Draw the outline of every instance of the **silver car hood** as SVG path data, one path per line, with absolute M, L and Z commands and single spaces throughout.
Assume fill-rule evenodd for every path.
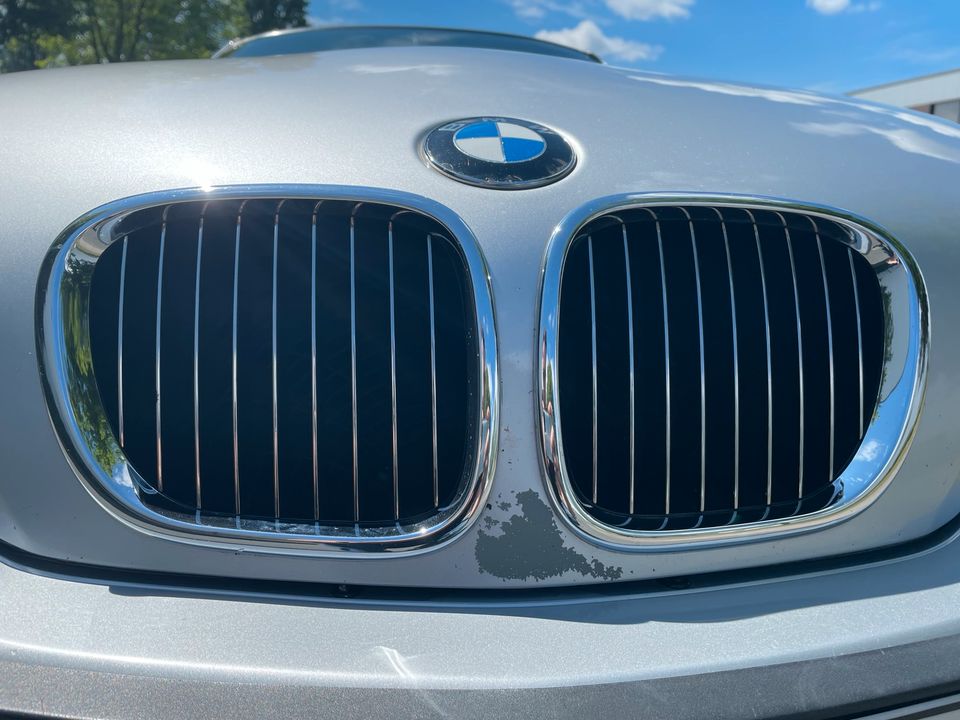
M 666 76 L 584 62 L 510 52 L 438 48 L 394 48 L 264 58 L 129 64 L 24 73 L 0 78 L 0 338 L 0 374 L 4 385 L 0 421 L 0 540 L 37 555 L 111 566 L 214 575 L 381 585 L 503 587 L 662 577 L 820 557 L 897 543 L 929 533 L 960 512 L 960 451 L 959 292 L 955 279 L 960 260 L 955 228 L 960 227 L 960 127 L 912 112 L 838 97 Z M 404 191 L 432 199 L 459 215 L 476 235 L 489 266 L 498 321 L 501 404 L 498 462 L 489 504 L 471 529 L 449 546 L 409 556 L 348 558 L 289 556 L 222 546 L 215 549 L 146 534 L 110 516 L 78 482 L 62 453 L 47 414 L 36 362 L 35 289 L 42 259 L 61 230 L 100 204 L 137 194 L 179 188 L 265 183 L 360 186 Z M 539 278 L 547 239 L 566 214 L 595 199 L 619 193 L 744 194 L 824 204 L 868 218 L 908 246 L 925 276 L 933 317 L 927 400 L 912 449 L 898 476 L 873 506 L 847 522 L 796 537 L 737 546 L 627 553 L 600 548 L 574 534 L 550 505 L 536 441 L 535 350 Z M 424 165 L 417 150 L 424 133 L 446 120 L 483 115 L 517 117 L 555 127 L 575 144 L 580 160 L 572 175 L 549 187 L 515 192 L 494 191 L 458 184 Z

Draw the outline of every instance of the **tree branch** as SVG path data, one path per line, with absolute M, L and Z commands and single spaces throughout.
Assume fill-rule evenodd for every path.
M 136 48 L 142 36 L 142 25 L 143 13 L 146 2 L 146 0 L 139 0 L 135 16 L 135 21 L 133 31 L 133 38 L 130 46 L 129 57 L 130 60 L 136 60 Z
M 99 19 L 97 16 L 95 4 L 92 0 L 87 0 L 86 7 L 91 29 L 91 34 L 93 41 L 93 47 L 98 63 L 102 62 L 106 56 L 108 60 L 106 48 L 103 44 L 100 30 Z
M 125 0 L 116 0 L 117 10 L 117 21 L 114 33 L 114 55 L 119 62 L 125 59 L 124 51 L 124 34 L 126 18 L 126 5 Z

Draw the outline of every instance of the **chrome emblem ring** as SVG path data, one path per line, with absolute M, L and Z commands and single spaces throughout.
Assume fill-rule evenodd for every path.
M 485 188 L 508 190 L 525 189 L 543 186 L 561 179 L 572 171 L 576 163 L 576 154 L 566 139 L 555 130 L 539 124 L 513 118 L 497 117 L 476 117 L 449 122 L 430 131 L 422 142 L 422 154 L 428 164 L 447 176 L 464 183 Z

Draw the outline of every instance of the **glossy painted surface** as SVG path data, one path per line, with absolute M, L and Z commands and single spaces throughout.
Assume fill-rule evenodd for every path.
M 650 582 L 613 595 L 595 592 L 460 596 L 335 598 L 321 588 L 279 588 L 257 592 L 188 588 L 120 579 L 85 582 L 53 573 L 0 564 L 0 605 L 5 609 L 0 639 L 0 708 L 23 712 L 118 718 L 221 717 L 452 718 L 597 717 L 605 713 L 636 718 L 781 718 L 816 712 L 815 717 L 862 717 L 853 711 L 926 700 L 954 691 L 960 670 L 960 565 L 954 543 L 899 558 L 865 563 L 857 569 L 808 569 L 793 577 L 725 578 L 723 584 L 695 583 L 685 588 Z
M 593 583 L 777 564 L 902 542 L 939 528 L 960 511 L 960 447 L 956 440 L 960 346 L 957 328 L 959 246 L 960 127 L 902 110 L 806 93 L 673 78 L 569 60 L 465 49 L 401 48 L 260 59 L 130 65 L 22 74 L 0 78 L 0 103 L 8 111 L 0 133 L 0 321 L 0 376 L 5 378 L 5 401 L 0 411 L 0 539 L 40 555 L 105 565 L 204 574 L 381 585 L 496 587 Z M 214 550 L 150 536 L 110 518 L 77 480 L 60 450 L 46 413 L 35 358 L 34 296 L 39 266 L 54 239 L 69 223 L 101 204 L 131 195 L 174 188 L 261 183 L 353 185 L 405 191 L 438 201 L 464 220 L 487 257 L 498 321 L 501 389 L 500 451 L 488 507 L 471 529 L 449 546 L 413 557 L 348 559 L 284 558 L 228 547 Z M 574 534 L 549 505 L 537 448 L 535 384 L 538 284 L 547 241 L 557 224 L 571 211 L 602 196 L 647 192 L 763 195 L 835 207 L 869 219 L 905 245 L 917 261 L 928 291 L 932 322 L 927 395 L 911 450 L 893 482 L 868 510 L 843 524 L 804 535 L 730 547 L 627 554 L 598 547 Z M 445 120 L 486 115 L 517 117 L 554 127 L 573 143 L 581 161 L 568 177 L 549 187 L 501 194 L 456 183 L 428 168 L 416 154 L 422 135 Z

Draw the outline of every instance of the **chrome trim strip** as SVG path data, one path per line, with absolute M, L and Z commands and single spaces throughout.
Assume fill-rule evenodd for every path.
M 705 511 L 706 487 L 706 395 L 705 352 L 702 289 L 698 251 L 698 247 L 692 218 L 683 207 L 678 207 L 687 218 L 690 233 L 691 247 L 693 258 L 697 300 L 699 351 L 700 386 L 700 448 L 701 452 L 700 461 L 700 512 Z
M 740 461 L 740 372 L 738 342 L 737 314 L 733 272 L 729 241 L 726 225 L 722 215 L 718 208 L 713 208 L 719 218 L 723 237 L 728 277 L 731 312 L 732 336 L 732 355 L 734 370 L 734 481 L 733 510 L 739 509 Z
M 66 457 L 90 495 L 115 519 L 148 535 L 198 545 L 275 554 L 318 555 L 354 553 L 357 558 L 377 557 L 382 553 L 424 553 L 459 538 L 474 523 L 487 500 L 495 470 L 499 421 L 499 385 L 495 319 L 488 268 L 475 237 L 458 215 L 439 203 L 410 193 L 362 187 L 310 185 L 255 185 L 184 189 L 139 195 L 110 203 L 83 215 L 60 235 L 45 258 L 37 288 L 37 346 L 43 385 L 52 421 Z M 79 352 L 89 351 L 89 283 L 97 257 L 123 235 L 116 232 L 122 218 L 138 210 L 178 203 L 217 200 L 278 200 L 283 198 L 379 203 L 418 212 L 438 221 L 464 261 L 474 304 L 479 361 L 476 378 L 478 408 L 470 450 L 475 463 L 468 468 L 458 496 L 433 516 L 418 523 L 360 532 L 353 526 L 341 528 L 310 524 L 286 525 L 231 517 L 220 520 L 194 513 L 161 513 L 142 502 L 143 495 L 155 492 L 129 464 L 112 433 L 104 442 L 92 434 L 87 420 L 93 417 L 95 426 L 106 421 L 90 363 L 78 363 Z M 235 239 L 234 278 L 238 277 L 239 221 Z M 235 492 L 240 491 L 235 439 Z M 236 399 L 236 353 L 233 357 L 233 395 Z
M 878 225 L 849 212 L 830 207 L 775 198 L 736 195 L 637 193 L 600 198 L 571 212 L 556 226 L 546 249 L 542 273 L 538 341 L 539 345 L 538 398 L 541 459 L 551 500 L 561 517 L 580 537 L 614 550 L 668 550 L 744 542 L 803 533 L 841 523 L 866 509 L 882 493 L 898 472 L 914 436 L 925 387 L 929 333 L 929 312 L 923 278 L 913 258 L 901 244 Z M 848 247 L 864 256 L 876 272 L 881 288 L 889 297 L 885 353 L 887 358 L 876 412 L 860 446 L 873 442 L 880 452 L 858 453 L 839 476 L 844 492 L 830 507 L 808 514 L 741 524 L 683 530 L 635 531 L 599 523 L 580 504 L 565 468 L 557 381 L 557 330 L 562 270 L 570 244 L 586 224 L 599 217 L 634 208 L 646 211 L 656 220 L 651 208 L 676 206 L 751 209 L 802 213 L 839 223 L 850 232 Z
M 195 277 L 194 331 L 193 340 L 193 399 L 194 433 L 195 490 L 195 501 L 198 512 L 202 509 L 202 493 L 200 463 L 199 397 L 199 327 L 200 307 L 201 263 L 203 240 L 203 225 L 207 204 L 201 208 L 198 230 Z
M 621 222 L 623 241 L 627 299 L 627 315 L 630 371 L 629 376 L 629 410 L 630 414 L 629 431 L 630 436 L 629 447 L 630 456 L 629 469 L 629 512 L 633 515 L 635 507 L 635 364 L 632 283 L 627 233 L 625 224 Z
M 389 290 L 390 342 L 391 398 L 391 431 L 392 453 L 392 480 L 394 519 L 399 521 L 398 445 L 397 406 L 396 355 L 395 288 L 393 218 L 388 222 L 388 256 Z
M 665 515 L 670 515 L 671 473 L 671 435 L 672 431 L 671 412 L 671 385 L 668 310 L 668 296 L 662 236 L 659 218 L 655 213 L 647 208 L 643 208 L 654 217 L 657 237 L 662 301 L 665 369 Z
M 240 512 L 239 456 L 238 421 L 238 376 L 237 372 L 238 316 L 238 287 L 240 252 L 241 224 L 242 213 L 247 201 L 243 200 L 238 210 L 236 225 L 232 309 L 232 402 L 234 481 L 235 503 L 235 513 L 239 518 Z
M 808 219 L 814 227 L 820 264 L 824 293 L 826 321 L 828 344 L 829 370 L 829 473 L 832 479 L 835 465 L 835 367 L 833 333 L 830 296 L 820 233 L 815 221 L 808 216 Z
M 597 504 L 598 498 L 598 393 L 596 311 L 595 290 L 595 276 L 592 237 L 587 237 L 590 280 L 591 337 L 592 373 L 592 501 Z
M 853 250 L 848 247 L 847 252 L 853 288 L 857 326 L 858 368 L 859 404 L 859 436 L 862 437 L 864 430 L 864 381 L 863 358 L 862 325 L 862 321 L 860 315 L 860 309 L 859 292 L 853 258 Z
M 773 393 L 771 332 L 765 266 L 759 234 L 759 230 L 753 213 L 748 210 L 744 210 L 750 218 L 753 229 L 757 252 L 760 274 L 763 304 L 767 378 L 767 469 L 766 502 L 768 506 L 772 503 L 773 462 Z
M 123 377 L 123 334 L 124 312 L 126 267 L 128 237 L 124 234 L 122 249 L 120 275 L 119 299 L 118 308 L 118 344 L 117 351 L 118 373 L 118 417 L 119 443 L 121 448 L 125 446 L 124 429 Z
M 317 326 L 317 309 L 316 305 L 317 283 L 316 273 L 317 261 L 317 213 L 323 201 L 319 201 L 313 208 L 311 226 L 311 434 L 312 468 L 313 506 L 315 523 L 319 520 L 319 469 L 318 446 L 318 414 L 317 391 L 317 338 L 316 334 Z
M 359 522 L 359 489 L 358 456 L 358 419 L 356 343 L 356 298 L 355 225 L 356 212 L 363 203 L 357 203 L 351 215 L 349 236 L 350 256 L 349 268 L 350 272 L 350 318 L 351 340 L 351 391 L 352 413 L 352 478 L 353 500 L 353 516 L 354 522 Z
M 278 349 L 277 326 L 277 289 L 279 238 L 279 214 L 285 200 L 281 200 L 275 209 L 274 220 L 272 264 L 271 348 L 272 398 L 272 422 L 274 514 L 275 520 L 279 521 L 280 513 L 279 470 L 279 435 L 278 398 Z
M 156 438 L 157 491 L 163 492 L 162 461 L 162 436 L 161 413 L 161 337 L 163 268 L 168 207 L 163 210 L 160 240 L 157 277 L 156 314 L 155 339 L 155 385 L 156 401 L 155 406 Z
M 436 376 L 436 353 L 434 285 L 433 262 L 432 234 L 427 234 L 428 281 L 429 301 L 430 335 L 431 388 L 431 419 L 432 441 L 432 471 L 434 507 L 439 508 L 438 448 L 437 401 Z
M 799 293 L 794 252 L 791 235 L 785 219 L 780 213 L 776 213 L 782 224 L 784 232 L 790 261 L 792 284 L 795 305 L 798 348 L 799 418 L 799 447 L 798 498 L 803 498 L 804 470 L 805 431 L 804 372 L 803 339 Z

